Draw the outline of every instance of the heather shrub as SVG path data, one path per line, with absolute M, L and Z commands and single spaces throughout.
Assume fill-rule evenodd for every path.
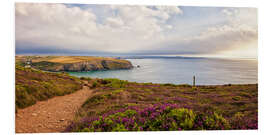
M 16 65 L 16 81 L 15 92 L 16 108 L 24 108 L 34 104 L 38 101 L 46 100 L 52 97 L 56 96 L 60 96 L 74 92 L 82 88 L 81 82 L 76 78 L 69 76 L 65 74 L 44 72 L 39 70 L 28 68 L 27 69 L 22 67 L 18 65 Z
M 91 81 L 93 79 L 89 77 L 81 77 L 78 79 L 83 80 Z
M 239 95 L 244 97 L 251 98 L 253 96 L 249 93 L 245 92 L 240 92 Z
M 127 81 L 123 80 L 116 79 L 112 78 L 106 78 L 108 79 L 103 79 L 102 84 L 103 84 L 107 87 L 116 88 L 123 88 L 129 83 Z
M 171 110 L 171 111 L 168 115 L 168 116 L 174 118 L 172 119 L 176 120 L 176 123 L 178 123 L 178 127 L 182 128 L 183 129 L 191 129 L 193 126 L 195 118 L 195 114 L 191 111 L 193 110 L 189 110 L 184 108 L 178 108 L 180 109 L 175 109 Z
M 111 131 L 167 131 L 172 130 L 170 131 L 181 130 L 193 130 L 198 129 L 202 130 L 207 129 L 230 129 L 230 125 L 225 118 L 220 115 L 216 113 L 208 113 L 206 114 L 202 113 L 198 114 L 198 115 L 191 110 L 186 108 L 183 108 L 178 105 L 174 104 L 155 104 L 145 108 L 140 108 L 136 106 L 128 107 L 125 110 L 124 108 L 114 111 L 108 112 L 99 117 L 85 117 L 79 122 L 71 125 L 65 130 L 70 132 L 70 131 L 74 132 L 84 130 L 83 129 L 88 127 L 89 131 L 96 131 L 94 132 L 102 131 L 106 131 L 104 132 Z M 88 126 L 81 126 L 86 125 Z
M 118 90 L 114 90 L 112 93 L 112 95 L 116 95 L 123 92 L 125 90 L 121 89 L 116 89 Z
M 236 112 L 238 113 L 234 114 L 233 118 L 231 119 L 232 127 L 234 128 L 241 129 L 244 124 L 245 121 L 243 120 L 244 116 L 244 114 L 240 112 Z
M 97 94 L 99 95 L 95 95 L 87 99 L 82 106 L 83 107 L 91 106 L 91 105 L 96 103 L 100 103 L 104 102 L 104 101 L 106 97 L 107 96 L 105 96 L 101 94 Z
M 211 129 L 215 130 L 220 129 L 224 130 L 225 129 L 230 129 L 230 125 L 226 119 L 220 115 L 215 112 L 214 113 L 205 117 L 204 125 L 206 129 Z
M 177 86 L 183 87 L 187 87 L 191 88 L 192 86 L 188 84 L 181 84 Z
M 99 83 L 96 81 L 95 80 L 92 84 L 91 88 L 95 88 L 99 86 Z
M 177 85 L 169 83 L 166 83 L 161 85 L 166 86 L 176 87 Z
M 19 108 L 24 108 L 31 105 L 35 104 L 36 102 L 35 98 L 30 94 L 27 92 L 26 88 L 20 85 L 16 85 L 15 96 L 16 94 L 16 107 Z
M 128 131 L 123 124 L 116 124 L 116 126 L 112 128 L 113 133 L 115 130 L 115 132 L 124 131 Z
M 84 128 L 84 129 L 80 131 L 82 132 L 90 132 L 90 129 L 88 128 Z
M 257 117 L 253 118 L 255 117 L 251 117 L 246 114 L 241 112 L 238 112 L 235 114 L 234 115 L 230 121 L 233 130 L 234 129 L 257 129 L 258 127 L 257 121 L 258 119 Z
M 164 131 L 187 130 L 215 130 L 238 129 L 257 129 L 258 120 L 256 116 L 257 104 L 257 90 L 255 85 L 245 86 L 247 85 L 217 86 L 196 86 L 196 87 L 180 85 L 176 87 L 168 85 L 166 87 L 161 84 L 143 83 L 128 83 L 121 86 L 121 81 L 117 79 L 97 79 L 97 82 L 100 83 L 102 89 L 96 89 L 95 92 L 98 97 L 93 96 L 91 100 L 84 106 L 82 108 L 85 114 L 77 118 L 80 120 L 70 126 L 66 131 L 73 131 L 71 132 L 81 131 L 85 128 L 88 128 L 90 132 L 125 131 Z M 235 114 L 240 111 L 243 114 Z M 88 112 L 95 112 L 88 115 Z
M 236 96 L 231 98 L 234 99 L 232 100 L 238 101 L 242 98 L 240 96 Z

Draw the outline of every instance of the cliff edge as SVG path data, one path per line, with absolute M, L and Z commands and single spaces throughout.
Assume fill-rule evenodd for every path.
M 130 61 L 125 60 L 106 57 L 102 57 L 84 56 L 16 56 L 16 63 L 25 66 L 31 67 L 42 70 L 49 71 L 57 72 L 62 71 L 78 72 L 83 71 L 90 71 L 107 70 L 126 69 L 130 69 L 133 67 Z

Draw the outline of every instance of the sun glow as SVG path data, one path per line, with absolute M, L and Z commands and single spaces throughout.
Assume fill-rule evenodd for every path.
M 221 57 L 236 58 L 248 58 L 257 59 L 258 57 L 258 52 L 257 54 L 258 50 L 257 41 L 255 42 L 253 42 L 249 44 L 243 46 L 241 45 L 240 47 L 236 47 L 229 50 L 223 51 L 218 53 L 217 56 Z

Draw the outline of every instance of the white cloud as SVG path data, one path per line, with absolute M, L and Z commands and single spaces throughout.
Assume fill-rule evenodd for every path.
M 255 28 L 257 28 L 257 9 L 255 8 L 226 8 L 222 10 L 222 13 L 226 15 L 229 20 L 231 24 L 239 25 L 243 24 L 251 26 Z
M 117 15 L 108 17 L 103 21 L 104 23 L 98 23 L 96 15 L 90 10 L 84 10 L 77 7 L 70 7 L 60 4 L 30 4 L 18 3 L 16 6 L 16 42 L 29 42 L 33 44 L 51 46 L 58 46 L 59 48 L 72 49 L 77 48 L 95 51 L 95 50 L 100 51 L 112 51 L 114 52 L 131 50 L 141 46 L 142 47 L 146 45 L 148 41 L 144 40 L 153 40 L 154 38 L 161 37 L 163 29 L 171 28 L 171 26 L 165 26 L 164 23 L 171 15 L 181 13 L 177 7 L 167 8 L 154 9 L 146 6 L 104 6 L 100 8 L 109 8 L 108 10 L 118 11 Z
M 124 25 L 124 21 L 123 23 L 122 19 L 118 18 L 114 18 L 110 17 L 106 19 L 106 24 L 112 27 L 120 27 Z
M 74 50 L 93 51 L 100 51 L 116 53 L 127 52 L 135 52 L 146 51 L 171 53 L 175 52 L 208 53 L 215 53 L 228 50 L 255 43 L 253 46 L 257 47 L 257 14 L 256 9 L 242 8 L 227 8 L 222 10 L 221 13 L 226 16 L 220 16 L 227 20 L 225 24 L 215 24 L 204 28 L 204 31 L 199 31 L 189 36 L 184 34 L 190 31 L 181 31 L 175 29 L 175 24 L 178 27 L 185 27 L 189 25 L 184 23 L 178 24 L 170 23 L 170 19 L 175 18 L 179 21 L 192 18 L 193 22 L 200 26 L 200 19 L 196 20 L 194 16 L 182 18 L 184 11 L 178 7 L 174 6 L 121 6 L 111 5 L 97 6 L 96 9 L 87 8 L 71 7 L 61 4 L 41 4 L 17 3 L 15 10 L 16 17 L 15 22 L 15 27 L 16 45 L 21 47 L 26 44 L 31 44 L 37 47 L 60 48 Z M 196 28 L 190 27 L 190 30 L 196 32 Z M 94 11 L 97 9 L 103 12 Z
M 237 54 L 239 53 L 243 53 L 246 58 L 247 53 L 244 53 L 247 49 L 251 50 L 251 48 L 252 48 L 254 52 L 252 55 L 252 57 L 257 55 L 257 44 L 258 36 L 257 38 L 258 33 L 257 30 L 245 25 L 238 26 L 232 25 L 223 25 L 221 26 L 211 27 L 196 36 L 194 36 L 187 38 L 182 38 L 176 35 L 172 36 L 168 38 L 162 42 L 163 46 L 159 45 L 160 47 L 156 50 L 161 50 L 164 52 L 171 53 L 175 54 L 183 52 L 183 53 L 198 54 L 217 54 L 226 52 L 229 55 L 236 55 L 240 57 L 242 56 Z
M 231 16 L 237 13 L 239 11 L 235 9 L 231 9 L 225 8 L 227 9 L 223 9 L 222 12 L 223 13 L 228 16 Z

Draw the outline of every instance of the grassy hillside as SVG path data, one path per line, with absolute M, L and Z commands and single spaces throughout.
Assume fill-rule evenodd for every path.
M 82 86 L 81 82 L 78 78 L 72 77 L 66 74 L 58 73 L 53 73 L 45 72 L 38 70 L 34 70 L 30 68 L 25 68 L 19 65 L 16 65 L 16 71 L 15 69 L 16 75 L 15 74 L 16 92 L 15 91 L 16 98 L 16 109 L 19 108 L 24 108 L 31 105 L 35 104 L 38 101 L 45 100 L 52 97 L 57 96 L 59 96 L 71 93 L 82 88 Z
M 185 130 L 210 130 L 233 129 L 258 129 L 258 84 L 203 86 L 192 87 L 186 84 L 181 85 L 167 84 L 138 83 L 115 79 L 106 79 L 76 78 L 63 73 L 56 73 L 46 72 L 32 68 L 24 68 L 22 62 L 27 57 L 16 57 L 16 108 L 24 108 L 34 104 L 38 101 L 47 99 L 55 96 L 59 96 L 71 93 L 82 88 L 82 81 L 89 81 L 88 86 L 94 90 L 93 95 L 86 100 L 79 110 L 74 121 L 65 131 L 70 132 L 108 131 L 152 131 Z M 65 58 L 60 60 L 58 56 L 39 57 L 35 56 L 31 60 L 40 60 L 38 63 L 45 62 L 45 65 L 49 63 L 53 65 L 60 64 L 66 60 Z M 67 60 L 75 62 L 72 59 Z M 46 61 L 40 59 L 48 59 Z
M 117 62 L 129 63 L 127 62 L 129 61 L 117 59 L 104 57 L 84 56 L 48 56 L 46 57 L 41 57 L 35 58 L 34 57 L 33 62 L 37 62 L 46 61 L 56 63 L 75 63 L 87 61 L 95 61 L 97 62 L 103 60 L 109 60 Z
M 242 85 L 203 86 L 194 87 L 187 85 L 159 84 L 145 83 L 135 83 L 114 79 L 102 79 L 95 80 L 87 79 L 94 84 L 90 87 L 95 87 L 95 94 L 86 101 L 82 106 L 75 121 L 65 130 L 68 132 L 109 131 L 152 131 L 175 130 L 198 130 L 235 129 L 258 129 L 258 84 Z
M 31 60 L 32 62 L 31 66 L 37 69 L 39 69 L 49 71 L 86 71 L 103 70 L 124 69 L 128 69 L 132 68 L 132 65 L 130 61 L 106 57 L 102 57 L 84 56 L 16 56 L 16 63 L 20 65 L 25 66 L 25 64 L 27 60 Z

